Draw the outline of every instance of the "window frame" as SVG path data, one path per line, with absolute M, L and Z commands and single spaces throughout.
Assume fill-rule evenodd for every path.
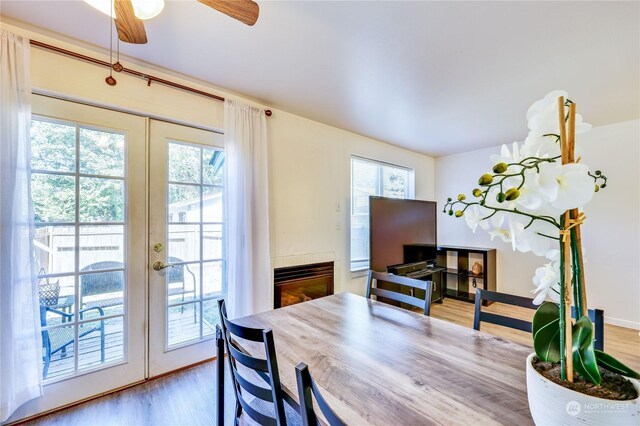
M 376 186 L 376 194 L 373 196 L 384 196 L 384 180 L 383 178 L 384 168 L 392 168 L 406 171 L 408 179 L 405 185 L 404 199 L 415 199 L 415 169 L 410 167 L 351 154 L 350 158 L 350 199 L 349 222 L 349 258 L 350 272 L 355 273 L 361 272 L 369 269 L 370 255 L 365 259 L 360 259 L 355 262 L 352 258 L 353 234 L 354 198 L 355 179 L 354 172 L 354 161 L 376 166 L 377 167 Z M 367 208 L 367 218 L 369 213 Z

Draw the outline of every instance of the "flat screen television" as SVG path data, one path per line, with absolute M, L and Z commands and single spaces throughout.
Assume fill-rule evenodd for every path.
M 430 263 L 435 263 L 437 244 L 437 205 L 435 201 L 400 199 L 371 196 L 369 200 L 370 241 L 370 269 L 386 273 L 388 266 L 424 260 Z

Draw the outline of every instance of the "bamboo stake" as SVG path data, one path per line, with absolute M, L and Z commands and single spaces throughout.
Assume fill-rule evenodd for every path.
M 579 276 L 581 309 L 580 316 L 588 316 L 588 308 L 586 292 L 585 284 L 584 269 L 584 265 L 582 248 L 581 231 L 579 224 L 575 229 L 576 242 L 578 255 L 578 265 L 580 272 Z M 578 213 L 576 208 L 576 218 Z
M 579 300 L 574 301 L 579 309 L 580 311 L 580 316 L 588 316 L 588 308 L 586 294 L 584 274 L 584 266 L 582 249 L 581 232 L 580 225 L 575 226 L 575 235 L 577 251 L 576 256 L 578 263 L 575 267 L 579 268 L 579 273 L 576 281 L 579 291 Z M 569 142 L 568 162 L 572 163 L 575 162 L 575 126 L 576 104 L 572 102 L 570 105 L 569 114 L 569 129 L 568 144 Z M 576 209 L 572 209 L 570 213 L 571 219 L 577 219 L 579 212 L 577 208 Z
M 564 282 L 562 298 L 564 321 L 565 362 L 566 374 L 566 381 L 573 382 L 572 338 L 571 301 L 571 245 L 570 238 L 562 238 L 564 263 L 563 268 Z M 565 100 L 562 95 L 558 100 L 559 127 L 560 131 L 562 159 L 562 164 L 568 164 L 573 155 L 570 143 L 567 139 L 567 134 L 565 122 L 564 105 Z M 569 227 L 570 212 L 566 211 L 564 214 L 564 228 L 565 230 Z M 570 124 L 570 132 L 575 132 L 571 130 L 571 121 Z M 572 125 L 575 127 L 575 120 Z

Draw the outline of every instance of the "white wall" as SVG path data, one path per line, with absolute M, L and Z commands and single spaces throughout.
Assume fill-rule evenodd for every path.
M 577 147 L 585 163 L 593 170 L 600 169 L 610 179 L 607 188 L 600 191 L 585 208 L 587 220 L 582 229 L 587 262 L 585 266 L 589 308 L 597 307 L 604 310 L 606 321 L 613 324 L 640 329 L 640 214 L 640 120 L 634 120 L 591 129 L 589 133 L 577 136 Z M 531 280 L 535 269 L 546 261 L 530 253 L 525 254 L 511 251 L 511 246 L 497 240 L 491 241 L 488 234 L 479 229 L 474 235 L 462 218 L 458 219 L 442 214 L 438 222 L 439 243 L 498 248 L 497 285 L 499 291 L 527 296 L 533 287 Z M 436 158 L 436 195 L 439 202 L 463 192 L 468 195 L 481 175 L 491 169 L 490 155 L 499 152 L 499 146 L 460 154 Z
M 243 100 L 273 110 L 273 115 L 268 119 L 269 139 L 271 250 L 274 267 L 303 263 L 334 260 L 336 264 L 335 291 L 350 291 L 364 294 L 365 282 L 362 274 L 352 274 L 349 270 L 349 231 L 350 155 L 354 154 L 405 166 L 415 169 L 415 198 L 433 200 L 435 191 L 433 158 L 403 149 L 262 105 L 250 98 L 239 96 L 219 87 L 195 81 L 121 58 L 122 65 L 219 95 Z M 146 81 L 128 75 L 113 73 L 118 83 L 113 88 L 104 82 L 108 69 L 37 48 L 32 48 L 32 84 L 35 89 L 75 98 L 223 130 L 223 103 L 154 83 L 148 88 Z M 11 23 L 2 22 L 4 28 L 37 40 L 108 61 L 109 57 L 88 47 Z

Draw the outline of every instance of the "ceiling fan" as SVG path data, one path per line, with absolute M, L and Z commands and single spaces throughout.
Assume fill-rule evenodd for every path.
M 119 39 L 124 42 L 136 44 L 143 44 L 148 43 L 143 21 L 157 16 L 164 7 L 164 0 L 83 0 L 88 4 L 108 15 L 114 17 Z M 201 3 L 227 15 L 247 25 L 251 26 L 255 24 L 259 15 L 259 5 L 251 0 L 197 0 Z

